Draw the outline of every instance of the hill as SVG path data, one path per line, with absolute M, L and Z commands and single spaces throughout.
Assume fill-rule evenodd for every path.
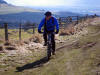
M 5 14 L 0 15 L 0 19 L 3 21 L 8 22 L 18 22 L 22 21 L 23 22 L 28 22 L 26 21 L 32 22 L 39 23 L 44 16 L 44 12 L 21 12 L 19 13 Z M 58 17 L 62 17 L 67 16 L 65 17 L 70 16 L 75 16 L 79 15 L 79 14 L 68 12 L 54 12 L 54 16 Z
M 8 4 L 6 1 L 2 0 L 0 0 L 0 4 Z
M 44 14 L 43 12 L 23 12 L 19 13 L 15 13 L 13 14 L 14 13 L 10 14 L 0 15 L 1 20 L 9 23 L 10 21 L 10 23 L 13 22 L 11 23 L 18 22 L 25 22 L 29 21 L 30 22 L 34 22 L 39 23 L 42 18 L 43 18 Z
M 9 4 L 6 2 L 2 0 L 0 0 L 0 22 L 11 22 L 9 23 L 14 22 L 12 23 L 16 22 L 20 22 L 20 20 L 27 21 L 31 21 L 35 22 L 40 21 L 40 18 L 38 17 L 42 17 L 41 16 L 43 13 L 44 12 L 36 9 L 28 8 L 26 7 L 16 6 Z M 32 18 L 33 15 L 34 18 Z
M 75 13 L 67 11 L 61 11 L 57 12 L 54 12 L 54 14 L 60 17 L 64 17 L 73 16 L 83 16 L 83 14 Z
M 43 11 L 39 10 L 26 7 L 16 6 L 9 4 L 6 2 L 2 0 L 1 0 L 0 7 L 0 22 L 1 24 L 5 22 L 11 22 L 9 23 L 14 22 L 12 23 L 17 22 L 18 22 L 22 21 L 23 23 L 23 21 L 26 22 L 28 21 L 33 22 L 39 23 L 44 16 L 44 12 L 46 11 Z M 53 12 L 54 16 L 59 17 L 64 17 L 65 15 L 65 17 L 69 16 L 80 15 L 80 14 L 69 12 Z
M 31 74 L 36 75 L 40 75 L 38 74 L 45 75 L 99 75 L 100 73 L 100 18 L 92 18 L 80 23 L 75 26 L 75 30 L 76 30 L 74 35 L 61 36 L 57 35 L 58 40 L 63 40 L 55 45 L 57 45 L 56 54 L 55 56 L 52 56 L 50 61 L 47 61 L 45 55 L 46 57 L 46 48 L 41 44 L 32 42 L 32 41 L 27 44 L 26 43 L 20 46 L 18 44 L 18 50 L 4 51 L 7 53 L 1 53 L 0 56 L 0 74 L 3 75 L 14 75 L 12 74 L 20 75 L 18 74 L 27 75 Z M 36 49 L 35 46 L 38 46 Z M 41 35 L 40 38 L 42 38 Z M 19 66 L 19 70 L 18 68 Z M 56 40 L 57 42 L 57 39 Z M 63 41 L 65 42 L 62 42 Z M 16 71 L 17 70 L 19 71 Z
M 12 14 L 24 12 L 43 12 L 39 10 L 38 10 L 25 7 L 17 6 L 16 6 L 9 4 L 0 4 L 0 15 L 7 14 Z
M 39 10 L 33 9 L 25 7 L 17 6 L 12 5 L 7 3 L 6 1 L 2 0 L 0 0 L 0 15 L 7 14 L 12 14 L 24 12 L 42 12 Z

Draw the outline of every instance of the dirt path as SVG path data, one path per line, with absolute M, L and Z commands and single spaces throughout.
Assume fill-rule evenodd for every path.
M 0 75 L 99 75 L 100 71 L 100 33 L 99 33 L 100 31 L 97 26 L 95 29 L 96 30 L 90 30 L 94 33 L 89 33 L 88 35 L 87 27 L 83 32 L 81 31 L 77 34 L 70 36 L 68 36 L 64 39 L 67 39 L 66 42 L 62 43 L 57 43 L 56 55 L 51 57 L 51 60 L 49 61 L 47 60 L 45 56 L 46 56 L 46 48 L 42 49 L 40 49 L 32 50 L 32 49 L 27 52 L 25 50 L 25 55 L 24 53 L 23 55 L 23 50 L 16 52 L 18 51 L 9 51 L 9 55 L 1 54 L 0 53 L 0 58 L 2 57 L 4 58 L 0 59 Z M 16 53 L 18 54 L 13 54 Z M 22 54 L 20 54 L 21 52 Z M 18 69 L 20 70 L 17 70 Z

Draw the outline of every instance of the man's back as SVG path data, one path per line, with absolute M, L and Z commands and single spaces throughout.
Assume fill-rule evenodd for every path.
M 48 42 L 47 43 L 48 39 L 47 41 L 48 36 L 47 38 L 48 33 L 53 33 L 54 31 L 57 35 L 59 31 L 59 26 L 56 18 L 52 17 L 52 13 L 50 12 L 46 12 L 45 14 L 45 18 L 43 18 L 43 19 L 39 25 L 38 30 L 39 33 L 41 33 L 41 29 L 44 25 L 44 31 L 43 35 L 44 39 L 44 46 L 49 45 L 47 44 Z M 51 38 L 52 48 L 52 54 L 55 54 L 55 34 L 53 34 L 49 37 Z M 56 33 L 55 31 L 56 28 Z M 50 48 L 49 50 L 51 50 Z
M 47 31 L 50 32 L 48 31 L 53 32 L 54 32 L 56 26 L 56 30 L 59 30 L 59 26 L 56 18 L 52 17 L 48 20 L 45 19 L 47 18 L 43 18 L 43 19 L 39 25 L 38 29 L 41 30 L 41 27 L 44 26 L 45 26 Z

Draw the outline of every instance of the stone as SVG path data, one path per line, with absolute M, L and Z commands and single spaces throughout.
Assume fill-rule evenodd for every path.
M 3 46 L 0 45 L 0 51 L 3 51 Z
M 16 50 L 16 48 L 12 46 L 9 46 L 5 48 L 8 50 Z

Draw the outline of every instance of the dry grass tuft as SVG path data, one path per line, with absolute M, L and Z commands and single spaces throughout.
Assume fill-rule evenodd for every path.
M 42 43 L 42 39 L 41 35 L 37 33 L 38 34 L 34 34 L 29 40 L 29 41 L 37 43 Z
M 6 50 L 17 50 L 16 47 L 11 46 L 7 46 L 6 48 L 5 46 Z
M 74 26 L 71 25 L 66 28 L 60 30 L 60 35 L 59 33 L 60 36 L 69 35 L 73 35 L 75 31 Z
M 3 51 L 4 50 L 2 45 L 0 45 L 0 51 Z
M 8 46 L 13 44 L 10 42 L 6 42 L 5 41 L 4 46 Z

